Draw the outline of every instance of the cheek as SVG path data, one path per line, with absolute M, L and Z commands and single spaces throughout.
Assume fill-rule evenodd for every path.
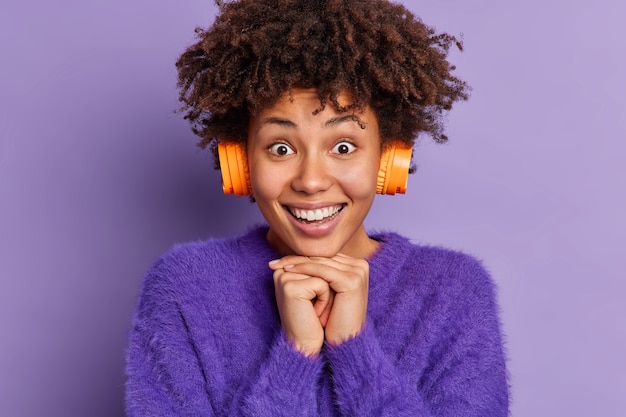
M 279 195 L 281 190 L 284 185 L 284 180 L 272 170 L 265 169 L 257 164 L 256 166 L 251 166 L 250 173 L 250 178 L 254 196 L 258 203 L 262 203 L 275 198 Z
M 342 177 L 341 182 L 344 189 L 355 197 L 367 198 L 374 194 L 376 189 L 376 184 L 378 173 L 378 164 L 370 163 L 361 163 L 358 167 L 345 172 Z

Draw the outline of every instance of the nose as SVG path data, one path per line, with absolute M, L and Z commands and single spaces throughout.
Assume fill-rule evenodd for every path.
M 300 161 L 295 174 L 292 180 L 291 186 L 293 190 L 308 194 L 313 194 L 327 190 L 332 186 L 332 177 L 329 171 L 328 165 L 324 159 L 318 155 L 313 155 L 309 154 Z

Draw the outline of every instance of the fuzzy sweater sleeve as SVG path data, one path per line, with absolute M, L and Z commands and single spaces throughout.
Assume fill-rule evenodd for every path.
M 421 290 L 402 286 L 411 280 L 400 280 L 393 282 L 395 297 L 408 297 L 408 300 L 397 300 L 399 304 L 406 304 L 408 308 L 373 311 L 363 332 L 353 339 L 339 346 L 326 346 L 326 356 L 332 370 L 334 389 L 342 416 L 505 417 L 508 413 L 508 389 L 502 345 L 492 283 L 485 270 L 473 258 L 463 256 L 444 272 L 428 271 L 426 275 L 440 275 L 443 279 L 424 283 Z M 392 332 L 385 333 L 382 324 L 394 322 Z
M 227 373 L 229 368 L 223 365 L 223 358 L 232 352 L 224 352 L 208 334 L 196 330 L 182 296 L 178 277 L 185 275 L 184 267 L 174 267 L 161 260 L 146 276 L 130 334 L 127 361 L 126 407 L 128 416 L 262 416 L 316 416 L 316 383 L 322 370 L 323 361 L 307 359 L 292 349 L 281 333 L 277 332 L 271 345 L 265 348 L 266 353 L 251 353 L 260 356 L 260 366 L 248 375 L 238 378 L 239 384 L 235 386 Z
M 146 276 L 131 330 L 127 355 L 126 410 L 128 416 L 184 416 L 193 414 L 202 415 L 214 415 L 207 391 L 203 383 L 204 379 L 193 346 L 188 340 L 185 321 L 176 302 L 174 293 L 161 277 L 164 262 L 159 262 Z

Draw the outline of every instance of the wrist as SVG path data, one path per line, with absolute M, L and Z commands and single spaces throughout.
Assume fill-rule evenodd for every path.
M 321 351 L 323 343 L 324 342 L 323 337 L 318 340 L 306 340 L 300 339 L 294 336 L 287 333 L 286 338 L 289 345 L 297 352 L 301 354 L 306 357 L 314 359 L 318 357 Z
M 332 346 L 338 346 L 357 337 L 361 334 L 363 330 L 365 325 L 364 324 L 360 326 L 350 329 L 344 329 L 341 331 L 334 331 L 330 330 L 325 333 L 325 342 Z

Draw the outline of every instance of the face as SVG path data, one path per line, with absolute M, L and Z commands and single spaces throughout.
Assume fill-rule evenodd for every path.
M 312 114 L 320 105 L 316 89 L 294 89 L 291 97 L 286 92 L 274 107 L 265 110 L 250 119 L 247 150 L 253 193 L 259 208 L 269 224 L 268 240 L 280 253 L 330 257 L 340 253 L 355 257 L 365 258 L 375 251 L 377 244 L 367 236 L 363 223 L 376 194 L 376 181 L 380 160 L 380 140 L 376 116 L 370 108 L 361 113 L 339 113 L 329 104 L 321 113 Z M 339 103 L 343 105 L 350 103 L 350 97 L 345 94 L 339 96 Z

